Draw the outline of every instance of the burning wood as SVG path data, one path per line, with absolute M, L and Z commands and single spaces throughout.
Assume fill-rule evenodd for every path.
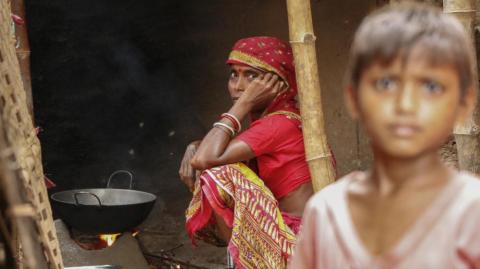
M 119 237 L 122 236 L 122 233 L 110 234 L 104 234 L 96 235 L 86 234 L 73 229 L 71 233 L 72 237 L 76 243 L 84 249 L 89 250 L 96 250 L 106 248 L 112 246 Z M 140 230 L 132 230 L 131 233 L 133 237 L 139 234 Z
M 119 233 L 115 234 L 102 234 L 99 236 L 100 240 L 106 243 L 107 247 L 109 247 L 113 245 L 113 244 L 116 240 L 121 234 Z

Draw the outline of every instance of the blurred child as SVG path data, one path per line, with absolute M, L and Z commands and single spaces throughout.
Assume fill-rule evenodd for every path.
M 289 268 L 326 268 L 331 269 L 342 268 L 480 268 L 480 182 L 471 175 L 453 170 L 444 165 L 438 155 L 438 150 L 451 134 L 454 125 L 466 119 L 472 111 L 476 99 L 473 51 L 470 39 L 459 22 L 454 18 L 428 6 L 412 3 L 389 6 L 367 17 L 357 31 L 351 51 L 349 82 L 346 92 L 347 105 L 353 117 L 361 122 L 370 138 L 375 161 L 369 171 L 352 173 L 318 193 L 309 201 L 305 210 L 300 238 Z

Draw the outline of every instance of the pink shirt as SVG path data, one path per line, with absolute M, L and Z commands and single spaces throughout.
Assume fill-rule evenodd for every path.
M 349 182 L 365 175 L 363 172 L 356 172 L 346 176 L 314 195 L 307 205 L 304 215 L 298 243 L 291 261 L 289 268 L 294 269 L 307 269 L 312 268 L 335 269 L 339 268 L 372 269 L 382 268 L 397 269 L 417 268 L 426 269 L 480 268 L 480 181 L 475 177 L 466 173 L 458 173 L 432 203 L 426 211 L 406 233 L 393 249 L 385 255 L 379 256 L 372 256 L 364 246 L 356 232 L 348 210 L 346 190 Z

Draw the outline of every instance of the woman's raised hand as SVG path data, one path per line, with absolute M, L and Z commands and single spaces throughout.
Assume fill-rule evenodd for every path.
M 244 91 L 238 101 L 249 106 L 254 110 L 268 106 L 269 103 L 273 101 L 275 97 L 283 93 L 286 89 L 286 83 L 281 80 L 278 75 L 271 73 L 264 73 L 258 77 L 253 80 Z

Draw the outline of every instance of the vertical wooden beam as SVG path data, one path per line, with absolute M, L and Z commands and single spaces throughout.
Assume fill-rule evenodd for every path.
M 316 192 L 335 180 L 335 176 L 330 149 L 328 145 L 324 124 L 324 115 L 322 109 L 322 102 L 315 46 L 315 41 L 310 4 L 310 0 L 287 0 L 287 5 L 289 28 L 289 35 L 294 55 L 301 114 L 307 162 L 310 170 L 315 191 Z
M 33 99 L 31 83 L 30 60 L 30 48 L 28 38 L 26 18 L 24 0 L 16 0 L 11 2 L 12 13 L 19 16 L 24 20 L 24 24 L 20 25 L 15 25 L 16 49 L 17 58 L 20 66 L 20 70 L 24 88 L 26 93 L 27 106 L 29 113 L 32 118 L 32 122 L 34 120 L 33 109 Z
M 454 132 L 456 142 L 459 168 L 463 170 L 467 170 L 474 173 L 480 173 L 480 141 L 479 137 L 480 131 L 477 121 L 480 112 L 477 104 L 474 114 L 462 124 L 455 127 Z M 452 15 L 459 19 L 472 39 L 472 47 L 474 40 L 474 29 L 476 10 L 476 0 L 443 0 L 444 12 Z M 477 71 L 474 79 L 478 79 Z

